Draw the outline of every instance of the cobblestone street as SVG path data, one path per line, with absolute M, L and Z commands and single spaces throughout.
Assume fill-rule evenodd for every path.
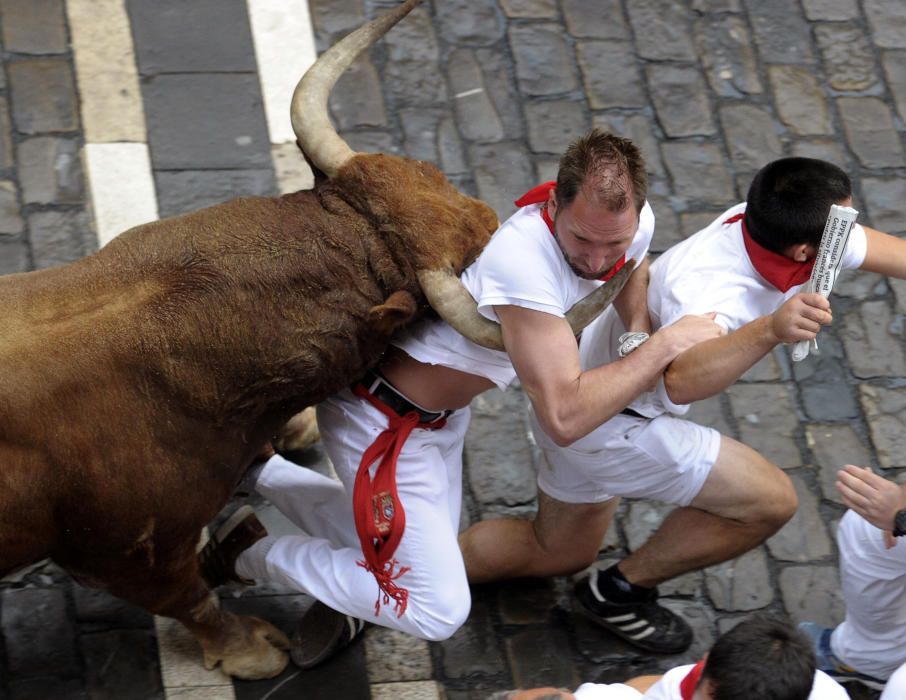
M 553 179 L 563 148 L 594 125 L 635 139 L 648 160 L 657 253 L 698 230 L 745 196 L 751 176 L 766 162 L 785 155 L 815 156 L 839 164 L 852 176 L 860 222 L 896 235 L 906 233 L 906 4 L 901 0 L 426 0 L 337 83 L 329 102 L 339 132 L 355 150 L 395 153 L 435 162 L 457 186 L 493 205 L 502 220 L 514 211 L 513 200 L 538 182 Z M 616 681 L 698 660 L 717 636 L 753 611 L 768 610 L 833 626 L 843 618 L 834 530 L 844 508 L 834 486 L 836 470 L 845 463 L 868 465 L 901 482 L 906 476 L 906 284 L 866 273 L 845 273 L 833 296 L 834 324 L 819 336 L 820 353 L 796 364 L 779 348 L 724 394 L 694 406 L 689 417 L 742 441 L 788 471 L 800 497 L 799 513 L 776 535 L 739 559 L 676 579 L 660 588 L 666 604 L 692 623 L 697 637 L 690 651 L 675 657 L 645 656 L 571 612 L 571 578 L 475 586 L 471 618 L 451 640 L 431 644 L 380 627 L 327 665 L 304 673 L 291 666 L 277 679 L 245 683 L 202 668 L 200 651 L 181 628 L 75 582 L 50 563 L 0 583 L 0 700 L 262 699 L 484 700 L 498 690 L 546 685 L 574 688 L 582 681 Z M 288 96 L 301 72 L 306 32 L 318 52 L 395 2 L 363 0 L 0 0 L 0 275 L 44 268 L 86 256 L 128 226 L 239 196 L 293 191 L 308 183 L 288 125 Z M 538 455 L 529 434 L 524 397 L 518 387 L 478 397 L 467 442 L 463 526 L 481 519 L 533 513 Z M 596 565 L 606 565 L 642 544 L 669 509 L 656 502 L 623 502 Z M 266 618 L 289 633 L 311 599 L 270 585 L 222 597 L 229 609 Z M 260 498 L 255 502 L 272 532 L 291 527 Z M 294 456 L 306 464 L 329 468 L 319 447 Z M 850 685 L 853 698 L 875 697 Z

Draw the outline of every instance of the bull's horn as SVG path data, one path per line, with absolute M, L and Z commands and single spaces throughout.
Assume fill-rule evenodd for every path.
M 336 132 L 329 118 L 328 97 L 337 80 L 361 53 L 375 42 L 417 5 L 422 0 L 407 0 L 403 4 L 355 30 L 324 52 L 302 77 L 294 91 L 291 107 L 291 122 L 300 146 L 313 165 L 329 177 L 334 176 L 339 170 L 355 153 Z
M 491 321 L 478 313 L 476 302 L 451 270 L 422 270 L 417 273 L 420 285 L 430 304 L 441 317 L 460 334 L 479 345 L 496 350 L 505 350 L 499 324 Z M 634 260 L 629 260 L 606 284 L 601 286 L 574 305 L 565 315 L 575 335 L 583 329 L 607 307 L 619 293 L 634 270 Z

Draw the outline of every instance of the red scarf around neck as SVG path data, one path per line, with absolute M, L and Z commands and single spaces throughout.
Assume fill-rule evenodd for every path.
M 739 213 L 722 222 L 726 225 L 739 221 L 741 223 L 743 238 L 747 254 L 755 269 L 764 279 L 781 292 L 786 292 L 793 287 L 808 281 L 815 263 L 815 258 L 804 262 L 797 262 L 785 256 L 773 252 L 763 247 L 752 238 L 747 229 L 745 222 L 744 213 Z
M 680 691 L 682 700 L 692 700 L 693 696 L 701 678 L 705 663 L 704 659 L 696 664 L 683 679 L 680 684 Z
M 550 192 L 554 190 L 556 186 L 556 181 L 549 181 L 535 187 L 527 192 L 513 203 L 520 208 L 534 204 L 541 204 L 541 215 L 553 236 L 555 233 L 554 223 L 548 212 L 547 203 Z M 598 279 L 598 281 L 608 281 L 626 264 L 625 253 L 613 266 Z
M 388 428 L 378 435 L 374 443 L 364 452 L 355 479 L 353 493 L 353 506 L 356 529 L 365 559 L 356 563 L 375 576 L 379 589 L 374 613 L 379 616 L 381 604 L 387 605 L 392 598 L 395 602 L 395 611 L 400 618 L 406 610 L 409 591 L 396 582 L 411 568 L 399 564 L 393 556 L 404 533 L 406 519 L 404 510 L 397 493 L 396 476 L 397 459 L 408 436 L 417 427 L 431 430 L 442 428 L 447 421 L 443 418 L 428 424 L 420 423 L 418 415 L 414 411 L 400 416 L 382 401 L 370 394 L 363 385 L 357 384 L 352 388 L 355 394 L 370 403 L 388 417 Z M 380 460 L 373 479 L 368 471 L 376 460 Z

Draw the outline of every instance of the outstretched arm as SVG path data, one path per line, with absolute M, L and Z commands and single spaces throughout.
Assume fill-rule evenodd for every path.
M 866 255 L 860 269 L 868 271 L 875 272 L 899 279 L 906 279 L 906 240 L 884 233 L 868 227 L 863 227 L 866 233 L 867 245 Z
M 684 352 L 673 361 L 665 375 L 665 387 L 672 402 L 679 404 L 686 404 L 715 395 L 733 384 L 749 369 L 778 344 L 814 339 L 822 325 L 828 325 L 832 319 L 829 302 L 818 293 L 800 293 L 791 298 L 772 314 L 754 320 L 728 335 L 699 344 Z
M 566 446 L 582 437 L 624 408 L 656 378 L 675 356 L 698 342 L 716 337 L 723 331 L 707 316 L 689 316 L 662 330 L 624 359 L 583 372 L 580 367 L 578 347 L 566 319 L 542 312 L 515 306 L 496 306 L 495 310 L 502 328 L 504 344 L 516 371 L 544 429 L 558 445 Z

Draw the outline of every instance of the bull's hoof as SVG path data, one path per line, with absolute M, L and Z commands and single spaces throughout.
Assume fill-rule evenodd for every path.
M 254 680 L 270 678 L 279 674 L 286 668 L 289 659 L 286 653 L 290 646 L 288 638 L 274 626 L 258 618 L 242 616 L 233 618 L 242 629 L 242 633 L 231 637 L 220 651 L 204 648 L 204 664 L 210 670 L 219 664 L 224 673 L 241 679 Z

